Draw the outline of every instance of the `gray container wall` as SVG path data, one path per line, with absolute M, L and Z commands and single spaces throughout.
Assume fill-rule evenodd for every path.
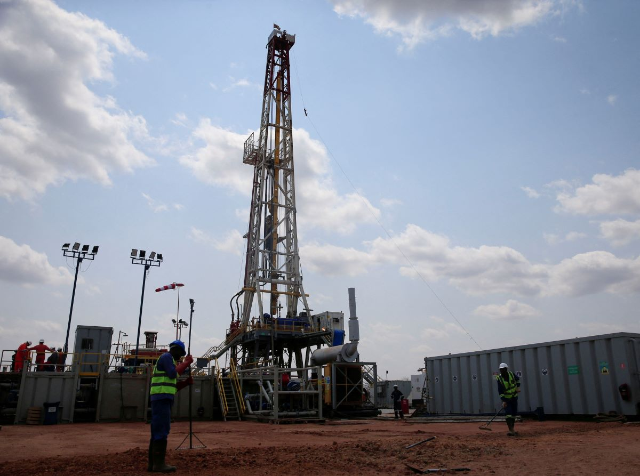
M 194 382 L 192 386 L 192 410 L 194 418 L 198 418 L 197 411 L 199 407 L 204 407 L 204 419 L 213 419 L 214 401 L 216 388 L 213 375 L 205 377 L 194 377 Z M 189 386 L 177 392 L 174 398 L 174 404 L 172 408 L 172 416 L 176 418 L 189 418 Z
M 425 365 L 429 374 L 430 411 L 434 413 L 459 413 L 472 414 L 495 413 L 501 406 L 495 375 L 501 362 L 507 363 L 512 371 L 521 375 L 521 389 L 518 406 L 520 412 L 534 411 L 541 406 L 546 414 L 565 415 L 589 415 L 612 411 L 627 415 L 640 415 L 640 334 L 618 333 L 470 353 L 425 358 Z M 631 401 L 625 401 L 621 398 L 618 387 L 625 383 L 629 385 L 631 392 Z
M 49 403 L 60 402 L 58 412 L 60 421 L 68 422 L 72 421 L 73 412 L 76 393 L 75 390 L 76 374 L 72 372 L 54 373 L 56 372 L 27 372 L 23 379 L 19 393 L 19 399 L 16 414 L 15 423 L 22 423 L 26 421 L 27 412 L 29 407 L 42 407 L 45 402 Z
M 76 329 L 74 351 L 77 357 L 83 353 L 87 354 L 82 357 L 82 361 L 85 363 L 80 370 L 82 372 L 99 372 L 100 370 L 97 364 L 101 356 L 95 354 L 110 354 L 113 331 L 112 327 L 88 326 L 79 325 Z
M 105 373 L 102 376 L 99 389 L 99 411 L 96 417 L 96 421 L 113 420 L 146 420 L 145 412 L 148 402 L 150 374 Z

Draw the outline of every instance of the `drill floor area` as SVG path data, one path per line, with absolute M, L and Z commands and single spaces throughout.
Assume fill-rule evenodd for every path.
M 175 465 L 181 474 L 198 475 L 247 475 L 252 474 L 279 475 L 320 474 L 325 475 L 356 474 L 416 474 L 408 466 L 422 470 L 441 468 L 470 468 L 469 474 L 511 475 L 516 474 L 597 474 L 640 475 L 640 424 L 547 421 L 541 422 L 526 420 L 515 427 L 520 436 L 508 437 L 506 424 L 493 421 L 491 433 L 469 423 L 410 423 L 400 420 L 328 420 L 323 424 L 277 425 L 247 421 L 211 422 L 193 422 L 193 433 L 208 447 L 204 449 L 176 450 L 189 431 L 188 422 L 173 422 L 168 446 L 167 463 Z M 142 423 L 92 423 L 43 426 L 16 425 L 3 427 L 0 436 L 0 475 L 33 474 L 68 475 L 146 475 L 149 425 Z M 434 440 L 407 448 L 433 436 Z

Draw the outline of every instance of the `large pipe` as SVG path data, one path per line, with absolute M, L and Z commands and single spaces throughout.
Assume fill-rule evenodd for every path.
M 262 380 L 258 380 L 258 384 L 261 392 L 269 404 L 273 404 L 272 403 L 271 399 L 264 387 L 263 384 Z
M 310 366 L 322 365 L 336 361 L 349 362 L 354 362 L 358 357 L 358 353 L 357 349 L 359 340 L 359 325 L 356 311 L 355 288 L 348 288 L 349 300 L 349 309 L 350 313 L 349 326 L 349 333 L 350 341 L 349 343 L 337 346 L 322 348 L 313 352 L 310 361 Z

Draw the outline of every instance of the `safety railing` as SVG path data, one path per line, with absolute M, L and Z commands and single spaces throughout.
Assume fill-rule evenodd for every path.
M 222 373 L 218 363 L 218 359 L 214 359 L 214 371 L 220 400 L 221 404 L 222 412 L 225 417 L 228 413 L 228 404 L 226 398 L 222 377 Z
M 236 365 L 234 359 L 230 359 L 230 377 L 233 384 L 235 388 L 236 399 L 239 403 L 240 415 L 244 414 L 246 410 L 245 408 L 245 404 L 240 383 L 238 376 Z

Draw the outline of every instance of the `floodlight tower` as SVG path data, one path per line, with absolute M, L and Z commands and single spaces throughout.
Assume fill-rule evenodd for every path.
M 138 363 L 139 342 L 144 296 L 146 281 L 146 277 L 151 267 L 159 267 L 163 260 L 163 255 L 154 251 L 151 252 L 147 258 L 146 251 L 142 250 L 132 249 L 130 257 L 132 264 L 144 265 L 144 270 L 140 306 L 139 319 L 136 342 L 136 355 L 134 363 L 134 367 L 137 367 Z
M 294 317 L 298 315 L 298 306 L 300 299 L 307 316 L 311 313 L 304 293 L 300 271 L 297 234 L 292 127 L 289 51 L 295 42 L 295 36 L 281 30 L 275 26 L 268 39 L 267 58 L 260 129 L 258 141 L 254 142 L 253 132 L 244 145 L 243 163 L 254 166 L 254 175 L 247 244 L 244 284 L 244 305 L 242 311 L 241 327 L 246 327 L 249 321 L 255 296 L 261 320 L 266 313 L 275 318 L 283 308 L 278 301 L 281 295 L 286 297 L 285 315 L 279 317 Z M 263 293 L 270 296 L 267 303 L 263 303 Z
M 93 246 L 92 251 L 89 252 L 90 245 L 82 245 L 76 241 L 70 249 L 70 243 L 66 243 L 62 245 L 63 256 L 67 257 L 71 257 L 76 260 L 76 265 L 74 282 L 67 329 L 64 348 L 64 353 L 67 354 L 68 350 L 68 342 L 72 315 L 74 303 L 79 268 L 83 260 L 94 260 L 95 256 L 98 252 L 99 246 Z

